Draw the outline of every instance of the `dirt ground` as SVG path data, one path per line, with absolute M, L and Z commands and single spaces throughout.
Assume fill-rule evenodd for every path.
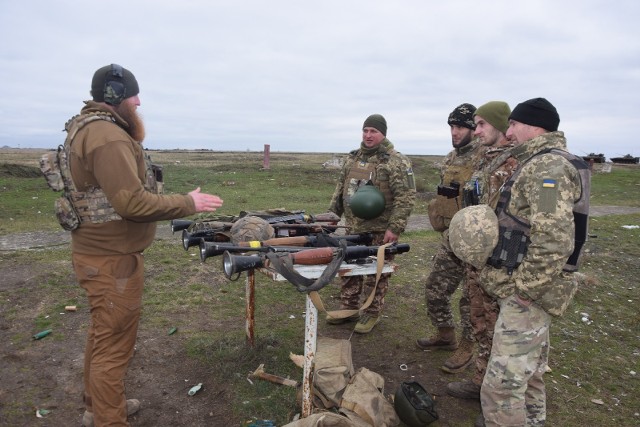
M 83 345 L 88 321 L 88 308 L 73 314 L 64 314 L 63 329 L 65 340 L 50 339 L 35 341 L 30 345 L 14 345 L 31 334 L 32 323 L 25 320 L 34 318 L 38 310 L 29 296 L 47 276 L 46 266 L 35 264 L 24 268 L 2 262 L 0 269 L 0 290 L 21 288 L 25 291 L 10 305 L 20 308 L 24 324 L 17 324 L 0 315 L 1 364 L 0 379 L 0 426 L 79 426 L 84 408 L 82 402 Z M 208 393 L 189 397 L 186 392 L 198 378 L 210 378 L 209 368 L 185 354 L 185 338 L 179 335 L 163 336 L 141 328 L 138 338 L 135 355 L 129 368 L 127 378 L 127 396 L 143 396 L 143 410 L 130 418 L 131 426 L 240 426 L 247 420 L 233 417 L 225 403 L 230 392 L 226 384 L 207 384 Z M 441 420 L 433 426 L 468 425 L 468 411 L 480 411 L 479 402 L 451 398 L 446 393 L 446 384 L 451 381 L 468 378 L 469 372 L 455 375 L 445 374 L 438 369 L 449 353 L 423 355 L 415 348 L 389 348 L 382 345 L 377 352 L 365 351 L 362 341 L 352 340 L 354 365 L 366 367 L 384 376 L 389 392 L 412 376 L 423 384 L 429 384 L 430 392 L 436 395 Z M 0 237 L 0 250 L 4 252 L 19 249 L 31 248 L 35 249 L 68 244 L 70 234 L 62 231 L 54 233 L 25 233 Z M 31 416 L 20 418 L 20 422 L 7 424 L 3 416 L 17 410 L 16 399 L 27 399 L 39 407 L 54 411 L 55 416 L 37 418 L 35 405 Z M 640 210 L 636 208 L 595 207 L 594 215 L 635 212 Z M 411 217 L 409 229 L 416 230 L 430 228 L 426 216 Z M 335 326 L 331 335 L 335 338 L 349 338 L 353 325 Z M 167 225 L 160 225 L 157 239 L 175 239 Z M 69 261 L 69 283 L 74 282 Z

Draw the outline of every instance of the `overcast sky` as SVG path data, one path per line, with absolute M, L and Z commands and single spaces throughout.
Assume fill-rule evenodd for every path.
M 470 1 L 442 0 L 327 0 L 321 1 L 287 0 L 192 0 L 73 1 L 69 0 L 0 0 L 0 146 L 53 148 L 64 141 L 63 125 L 89 98 L 91 77 L 97 68 L 115 62 L 133 71 L 140 85 L 141 111 L 147 128 L 146 148 L 157 149 L 206 149 L 228 151 L 260 151 L 268 143 L 273 151 L 346 153 L 359 145 L 363 120 L 371 113 L 382 113 L 388 121 L 388 138 L 405 154 L 446 154 L 451 148 L 447 116 L 454 107 L 466 101 L 478 106 L 492 100 L 504 100 L 512 106 L 533 97 L 545 97 L 557 107 L 570 150 L 576 154 L 603 153 L 609 158 L 626 154 L 640 155 L 637 137 L 640 121 L 640 2 L 636 0 L 597 1 L 593 0 Z

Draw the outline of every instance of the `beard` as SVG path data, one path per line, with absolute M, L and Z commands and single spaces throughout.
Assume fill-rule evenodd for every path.
M 128 125 L 127 133 L 137 142 L 142 143 L 145 137 L 145 127 L 141 115 L 137 111 L 135 105 L 129 103 L 121 102 L 115 109 L 116 112 Z
M 453 143 L 452 145 L 456 148 L 461 148 L 469 144 L 472 140 L 472 134 L 470 133 L 469 132 L 466 136 L 461 139 L 459 143 Z

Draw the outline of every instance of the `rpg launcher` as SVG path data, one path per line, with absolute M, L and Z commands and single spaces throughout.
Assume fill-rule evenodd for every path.
M 298 213 L 288 215 L 274 216 L 267 216 L 257 215 L 273 226 L 275 224 L 308 224 L 321 225 L 315 223 L 327 223 L 331 225 L 337 224 L 341 219 L 334 213 L 329 212 L 313 215 Z M 171 220 L 171 230 L 174 232 L 188 229 L 197 223 L 205 223 L 210 221 L 214 223 L 225 223 L 230 226 L 236 220 L 241 217 L 229 216 L 221 216 L 215 220 L 197 221 L 178 219 Z
M 260 241 L 239 242 L 238 244 L 218 243 L 212 243 L 201 238 L 199 243 L 201 260 L 204 262 L 208 257 L 222 255 L 225 251 L 245 253 L 246 252 L 293 252 L 295 248 L 298 250 L 307 249 L 310 247 L 339 247 L 342 241 L 347 245 L 369 245 L 372 240 L 372 235 L 368 233 L 361 233 L 363 234 L 339 236 L 329 236 L 322 234 L 317 235 L 277 238 Z M 186 245 L 186 241 L 182 242 Z
M 306 249 L 298 247 L 296 251 L 288 252 L 281 248 L 274 248 L 284 253 L 281 255 L 291 258 L 292 264 L 307 265 L 319 265 L 328 264 L 332 261 L 339 250 L 344 250 L 344 261 L 354 260 L 376 255 L 380 246 L 350 246 L 343 248 L 333 248 L 329 247 Z M 223 272 L 229 279 L 235 274 L 252 269 L 265 267 L 268 262 L 266 254 L 246 255 L 235 255 L 228 251 L 223 252 Z M 404 253 L 410 250 L 410 244 L 395 244 L 384 248 L 385 255 L 398 254 Z M 271 252 L 267 250 L 263 252 Z
M 205 259 L 210 256 L 220 255 L 226 250 L 233 252 L 250 252 L 262 247 L 300 246 L 309 247 L 339 247 L 342 240 L 348 245 L 370 245 L 372 242 L 372 234 L 366 233 L 352 235 L 332 236 L 325 234 L 275 238 L 261 241 L 256 241 L 240 242 L 235 245 L 229 244 L 206 245 L 205 243 L 216 242 L 215 237 L 211 239 L 205 236 L 193 236 L 197 233 L 188 233 L 185 229 L 183 232 L 183 246 L 186 251 L 190 246 L 200 245 L 201 249 L 201 259 L 204 247 Z
M 262 243 L 269 242 L 268 245 L 297 246 L 322 246 L 317 243 L 318 236 L 337 231 L 340 226 L 328 225 L 317 226 L 312 224 L 299 224 L 277 223 L 272 225 L 276 232 L 281 229 L 296 229 L 296 234 L 303 234 L 298 236 L 274 238 Z M 211 228 L 208 229 L 191 232 L 186 229 L 182 231 L 182 240 L 184 249 L 187 250 L 191 247 L 199 245 L 201 241 L 210 242 L 228 242 L 229 238 L 224 232 L 229 231 L 231 224 L 227 227 Z M 371 244 L 371 239 L 369 234 L 362 234 L 358 235 L 352 235 L 335 237 L 333 238 L 345 239 L 350 242 L 360 244 Z M 247 244 L 251 242 L 244 242 L 241 245 Z

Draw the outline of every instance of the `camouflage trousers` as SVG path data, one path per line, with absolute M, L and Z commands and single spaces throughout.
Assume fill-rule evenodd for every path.
M 376 281 L 376 275 L 353 276 L 343 277 L 342 279 L 340 296 L 342 309 L 359 309 L 364 303 L 371 293 Z M 364 310 L 364 312 L 373 316 L 379 316 L 383 309 L 384 303 L 384 299 L 388 289 L 391 273 L 385 273 L 380 276 L 373 299 L 369 307 Z M 384 233 L 374 233 L 372 240 L 372 245 L 381 245 L 384 237 Z M 392 255 L 387 255 L 384 261 L 392 261 L 395 257 Z
M 447 327 L 455 327 L 454 317 L 451 306 L 451 298 L 463 279 L 465 274 L 463 262 L 459 259 L 443 244 L 434 257 L 431 271 L 425 283 L 425 296 L 428 315 L 433 325 L 438 328 Z M 462 294 L 459 304 L 462 330 L 462 338 L 473 342 L 473 334 L 470 322 L 470 309 L 469 298 L 466 289 L 463 285 Z
M 464 285 L 467 287 L 470 304 L 470 321 L 475 340 L 478 344 L 478 352 L 475 361 L 475 371 L 472 381 L 477 385 L 481 385 L 485 374 L 491 351 L 494 331 L 499 312 L 499 308 L 497 300 L 489 296 L 480 285 L 478 277 L 479 273 L 478 269 L 466 263 L 465 268 L 465 280 Z
M 341 292 L 340 296 L 342 309 L 359 309 L 366 299 L 370 294 L 375 283 L 376 275 L 366 275 L 364 276 L 351 276 L 343 278 L 341 286 Z M 373 316 L 379 316 L 383 309 L 384 303 L 384 298 L 387 292 L 391 273 L 383 273 L 380 278 L 372 301 L 368 308 L 366 308 L 364 312 Z M 362 293 L 364 295 L 361 299 Z
M 535 303 L 526 306 L 513 295 L 499 300 L 500 311 L 496 325 L 491 354 L 481 390 L 481 403 L 486 426 L 544 426 L 546 418 L 546 397 L 543 376 L 547 367 L 549 351 L 549 330 L 552 317 Z

